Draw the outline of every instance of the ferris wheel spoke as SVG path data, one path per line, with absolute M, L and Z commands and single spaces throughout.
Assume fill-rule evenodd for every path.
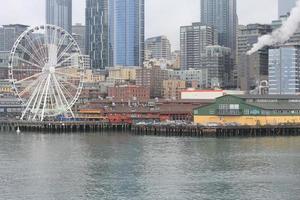
M 57 84 L 57 83 L 54 76 L 52 75 L 53 80 L 54 82 L 53 86 L 56 92 L 57 96 L 55 94 L 55 100 L 56 98 L 58 103 L 59 102 L 57 105 L 58 109 L 61 109 L 61 107 L 64 107 L 65 103 L 63 102 L 60 90 L 58 85 Z
M 54 80 L 55 80 L 57 89 L 58 89 L 58 93 L 60 97 L 64 102 L 67 106 L 68 110 L 71 106 L 70 104 L 69 106 L 69 103 L 66 98 L 62 90 L 58 81 L 55 76 L 53 76 Z
M 33 78 L 35 78 L 41 75 L 42 75 L 42 73 L 38 73 L 36 74 L 35 74 L 31 76 L 25 78 L 17 81 L 14 83 L 18 84 L 21 83 L 25 81 L 27 81 Z
M 43 51 L 41 53 L 44 59 L 47 60 L 48 57 L 47 54 L 45 46 L 45 43 L 44 45 L 41 39 L 41 37 L 37 37 L 37 41 L 40 47 L 41 47 L 41 51 Z
M 74 44 L 75 44 L 73 40 L 72 42 L 68 44 L 66 48 L 58 55 L 57 61 L 61 61 L 60 60 L 71 48 Z
M 53 109 L 59 109 L 62 105 L 63 107 L 63 103 L 60 97 L 57 96 L 59 96 L 58 91 L 56 86 L 56 82 L 55 84 L 53 77 L 51 75 L 52 82 L 51 86 L 52 96 L 53 105 L 52 106 Z M 54 103 L 55 101 L 55 105 Z
M 77 54 L 72 54 L 74 55 L 70 56 L 69 57 L 64 59 L 56 65 L 56 67 L 60 67 L 62 64 L 75 57 L 75 56 L 79 57 L 79 55 Z
M 63 85 L 65 89 L 67 89 L 66 86 L 70 87 L 77 91 L 78 89 L 78 87 L 72 83 L 69 82 L 63 79 L 61 79 L 58 77 L 57 76 L 59 83 Z M 70 91 L 72 91 L 71 89 Z M 68 91 L 69 93 L 69 90 Z
M 33 60 L 41 66 L 43 66 L 43 65 L 30 51 L 23 46 L 21 45 L 18 46 L 18 47 L 31 57 Z
M 34 66 L 40 69 L 42 69 L 42 67 L 34 63 L 24 59 L 17 56 L 14 56 L 13 58 L 18 60 L 22 61 L 22 62 L 32 66 Z
M 43 62 L 44 65 L 46 63 L 43 61 L 43 57 L 39 51 L 36 47 L 34 43 L 31 38 L 32 37 L 29 37 L 26 33 L 25 37 L 27 40 L 31 48 L 35 54 L 38 58 L 39 59 Z
M 78 68 L 78 65 L 75 65 L 71 66 L 58 66 L 56 67 L 56 71 L 66 70 L 70 69 L 74 69 L 74 67 L 77 67 L 75 69 Z
M 65 80 L 63 78 L 57 77 L 59 80 L 65 83 L 76 90 L 78 89 L 78 87 L 72 83 Z
M 66 32 L 60 40 L 59 39 L 58 46 L 58 53 L 63 45 L 65 38 L 66 40 L 67 35 Z
M 70 73 L 66 73 L 57 71 L 55 71 L 55 74 L 59 76 L 72 77 L 70 78 L 80 79 L 80 76 Z
M 51 42 L 53 43 L 51 44 L 57 45 L 56 41 L 57 39 L 57 30 L 52 31 L 52 35 L 51 33 L 52 37 L 51 39 L 52 41 Z M 54 35 L 53 33 L 54 31 Z
M 34 81 L 21 91 L 19 92 L 19 96 L 21 96 L 21 97 L 33 87 L 37 85 L 40 80 L 40 78 L 35 80 Z
M 27 69 L 12 69 L 12 71 L 19 72 L 34 72 L 39 73 L 43 70 L 39 70 Z
M 70 91 L 65 87 L 63 83 L 58 81 L 60 86 L 61 86 L 61 87 L 65 92 L 67 96 L 71 99 L 73 98 L 73 97 Z
M 21 118 L 23 120 L 28 111 L 30 112 L 29 110 L 31 106 L 33 101 L 35 101 L 37 95 L 40 90 L 40 89 L 42 85 L 43 84 L 39 84 L 38 87 L 36 87 L 34 91 L 30 97 L 26 104 L 26 107 L 23 112 Z M 40 77 L 41 83 L 44 81 L 44 76 L 42 76 Z
M 43 107 L 41 116 L 41 120 L 43 121 L 45 112 L 45 110 L 47 103 L 49 88 L 51 77 L 51 75 L 48 75 L 45 94 L 44 97 Z
M 48 31 L 46 27 L 45 26 L 44 38 L 44 42 L 47 47 L 48 44 L 48 33 L 49 29 Z
M 51 106 L 52 110 L 58 107 L 59 107 L 58 104 L 59 103 L 57 98 L 56 97 L 54 87 L 52 83 L 50 86 L 50 91 L 51 93 L 50 98 Z M 53 80 L 52 75 L 51 78 Z M 56 106 L 55 108 L 55 104 L 56 102 Z M 51 82 L 53 83 L 53 81 Z
M 34 110 L 35 110 L 33 118 L 35 120 L 37 115 L 40 110 L 42 111 L 43 113 L 43 109 L 41 110 L 41 104 L 46 92 L 47 92 L 47 88 L 49 80 L 49 74 L 45 80 L 42 85 L 43 85 L 42 90 L 41 89 L 37 96 L 36 100 L 33 106 Z M 43 120 L 43 118 L 40 119 Z

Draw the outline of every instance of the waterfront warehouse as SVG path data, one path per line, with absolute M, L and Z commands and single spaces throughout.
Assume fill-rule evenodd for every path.
M 215 102 L 209 105 L 208 105 L 194 109 L 194 122 L 198 124 L 207 125 L 213 124 L 222 126 L 231 124 L 245 126 L 243 125 L 254 126 L 279 125 L 287 124 L 292 125 L 300 124 L 300 96 L 290 95 L 270 95 L 266 96 L 244 95 L 239 95 L 235 96 L 231 95 L 227 95 L 222 97 L 217 98 Z

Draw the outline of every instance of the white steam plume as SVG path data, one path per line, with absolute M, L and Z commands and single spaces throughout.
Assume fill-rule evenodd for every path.
M 299 28 L 300 20 L 300 0 L 298 0 L 295 7 L 292 10 L 289 17 L 288 18 L 279 29 L 277 29 L 270 34 L 265 35 L 258 38 L 258 43 L 254 44 L 252 49 L 246 53 L 250 55 L 261 49 L 266 46 L 270 46 L 276 44 L 281 44 L 285 42 L 290 39 L 298 29 Z

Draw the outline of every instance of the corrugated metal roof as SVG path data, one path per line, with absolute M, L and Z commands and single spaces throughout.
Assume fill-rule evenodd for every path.
M 233 95 L 236 96 L 239 98 L 246 99 L 282 99 L 286 100 L 293 99 L 300 99 L 300 95 Z
M 300 110 L 300 103 L 281 102 L 267 103 L 260 103 L 254 102 L 256 103 L 246 103 L 253 106 L 259 107 L 263 109 L 270 110 Z

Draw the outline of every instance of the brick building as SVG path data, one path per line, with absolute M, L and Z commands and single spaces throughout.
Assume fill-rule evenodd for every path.
M 180 99 L 181 97 L 181 91 L 185 89 L 186 89 L 186 81 L 180 80 L 164 80 L 163 83 L 163 97 L 166 99 Z
M 121 86 L 109 87 L 108 90 L 108 97 L 110 97 L 114 99 L 115 100 L 119 100 L 128 101 L 132 100 L 145 101 L 150 99 L 150 89 L 149 87 L 130 85 L 123 85 Z

